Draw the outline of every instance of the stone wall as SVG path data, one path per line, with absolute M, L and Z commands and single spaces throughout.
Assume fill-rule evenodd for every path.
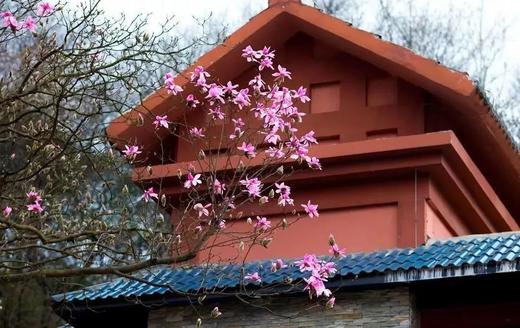
M 408 288 L 400 288 L 389 289 L 369 290 L 351 292 L 336 292 L 336 306 L 332 309 L 326 309 L 322 306 L 318 307 L 312 306 L 316 303 L 310 302 L 306 296 L 283 296 L 272 298 L 266 306 L 278 314 L 274 315 L 263 309 L 254 307 L 237 300 L 216 303 L 195 309 L 189 306 L 164 307 L 159 309 L 150 311 L 148 320 L 149 328 L 195 327 L 195 323 L 198 317 L 195 311 L 200 311 L 201 315 L 207 315 L 214 306 L 218 306 L 223 315 L 217 319 L 203 319 L 203 327 L 375 327 L 411 327 L 413 320 L 413 308 Z

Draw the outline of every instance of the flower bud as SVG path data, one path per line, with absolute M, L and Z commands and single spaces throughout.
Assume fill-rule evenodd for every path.
M 216 318 L 217 318 L 223 314 L 220 312 L 218 307 L 215 307 L 211 312 L 211 317 Z
M 245 243 L 242 241 L 240 241 L 239 246 L 239 250 L 242 251 L 245 249 Z
M 276 172 L 280 175 L 283 175 L 284 173 L 284 168 L 282 164 L 281 166 L 279 166 Z
M 162 194 L 160 199 L 161 203 L 161 204 L 163 207 L 166 206 L 166 201 L 167 199 L 165 195 L 163 194 Z
M 206 299 L 206 295 L 201 295 L 203 296 L 199 296 L 197 300 L 199 304 L 203 305 L 202 304 L 205 299 Z
M 274 189 L 271 189 L 269 193 L 269 198 L 274 198 L 275 194 L 275 193 Z
M 202 150 L 200 150 L 198 156 L 200 160 L 204 160 L 206 157 L 206 155 L 204 151 Z
M 152 175 L 153 171 L 151 166 L 149 164 L 146 168 L 147 171 L 149 175 Z
M 282 226 L 285 230 L 288 226 L 288 222 L 285 217 L 284 219 L 283 217 L 282 222 Z
M 262 196 L 259 200 L 259 204 L 262 205 L 268 202 L 268 197 L 266 196 Z
M 329 235 L 329 239 L 328 241 L 330 246 L 332 246 L 336 244 L 335 238 L 334 238 L 333 234 L 331 234 Z
M 260 245 L 266 248 L 268 248 L 269 244 L 272 242 L 272 238 L 265 238 L 260 241 Z
M 201 327 L 202 323 L 202 319 L 200 318 L 198 318 L 196 322 L 196 327 Z
M 335 303 L 335 298 L 333 295 L 326 303 L 326 308 L 331 309 L 334 307 Z
M 251 217 L 248 217 L 246 221 L 247 223 L 247 224 L 251 225 L 252 224 L 252 220 Z

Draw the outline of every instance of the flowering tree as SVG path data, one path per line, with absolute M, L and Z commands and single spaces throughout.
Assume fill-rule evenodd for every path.
M 298 170 L 322 170 L 319 159 L 309 154 L 311 146 L 318 143 L 312 131 L 299 131 L 305 115 L 297 106 L 310 100 L 304 87 L 290 89 L 284 84 L 293 77 L 286 68 L 275 63 L 275 51 L 268 47 L 258 50 L 247 47 L 242 52 L 243 59 L 257 68 L 245 86 L 229 81 L 223 82 L 199 65 L 190 73 L 188 86 L 177 84 L 175 69 L 182 66 L 183 50 L 178 39 L 164 39 L 170 27 L 165 26 L 161 35 L 149 35 L 144 32 L 144 21 L 131 22 L 126 28 L 123 21 L 100 20 L 97 4 L 81 5 L 74 14 L 47 2 L 36 3 L 23 1 L 1 10 L 0 49 L 12 60 L 1 70 L 0 101 L 3 107 L 0 113 L 1 170 L 0 175 L 1 234 L 0 255 L 0 281 L 18 281 L 29 278 L 67 278 L 80 276 L 114 274 L 130 278 L 130 273 L 160 265 L 185 263 L 204 253 L 211 263 L 210 253 L 217 247 L 237 247 L 240 253 L 235 260 L 244 263 L 252 247 L 269 247 L 276 229 L 287 229 L 298 220 L 315 220 L 319 218 L 318 205 L 309 200 L 302 204 L 295 203 L 287 178 Z M 163 87 L 175 97 L 182 99 L 183 107 L 170 110 L 182 113 L 181 119 L 170 120 L 170 113 L 142 113 L 136 125 L 141 129 L 153 132 L 164 150 L 170 135 L 192 145 L 197 154 L 193 161 L 180 163 L 177 183 L 181 191 L 174 195 L 162 189 L 162 181 L 142 185 L 140 191 L 126 180 L 129 165 L 141 166 L 137 180 L 153 174 L 145 148 L 138 138 L 127 140 L 122 150 L 123 157 L 117 156 L 104 135 L 103 125 L 116 115 L 142 103 L 143 94 L 154 89 L 154 75 L 165 68 L 166 63 L 175 63 L 164 76 Z M 288 264 L 279 258 L 271 264 L 273 272 L 294 264 L 308 276 L 300 283 L 310 297 L 332 308 L 335 299 L 324 284 L 336 271 L 333 262 L 308 254 L 300 261 Z M 276 222 L 260 213 L 269 205 L 283 208 L 284 217 Z M 261 284 L 262 278 L 258 272 L 244 272 L 243 281 Z M 344 254 L 331 235 L 329 241 L 331 255 L 338 258 Z M 249 230 L 233 230 L 234 221 L 247 220 Z M 171 162 L 165 150 L 159 154 L 161 163 Z M 194 40 L 185 49 L 201 44 L 202 40 Z M 216 317 L 222 313 L 216 307 L 209 315 Z M 204 116 L 207 120 L 193 120 L 194 116 Z

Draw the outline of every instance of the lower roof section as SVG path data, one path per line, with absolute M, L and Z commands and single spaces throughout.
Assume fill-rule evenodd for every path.
M 352 254 L 336 260 L 337 274 L 328 282 L 335 287 L 345 287 L 359 285 L 367 286 L 439 279 L 455 277 L 479 276 L 507 272 L 520 272 L 520 232 L 511 232 L 482 235 L 473 235 L 432 242 L 420 247 L 405 249 L 392 249 L 379 252 Z M 92 308 L 98 303 L 101 308 L 121 305 L 144 304 L 148 301 L 154 305 L 158 299 L 162 304 L 189 301 L 189 295 L 198 294 L 218 294 L 223 295 L 227 292 L 232 293 L 239 288 L 247 288 L 253 290 L 263 286 L 268 289 L 279 288 L 279 292 L 286 293 L 301 292 L 301 288 L 288 287 L 286 283 L 289 279 L 294 282 L 300 281 L 309 273 L 301 273 L 292 261 L 288 261 L 288 267 L 275 272 L 270 271 L 270 261 L 258 261 L 245 264 L 243 268 L 238 264 L 197 266 L 193 267 L 161 268 L 136 276 L 136 280 L 123 278 L 72 292 L 53 296 L 52 300 L 55 306 L 67 304 L 79 308 L 85 303 Z M 247 282 L 242 279 L 243 274 L 258 271 L 262 278 L 262 284 Z

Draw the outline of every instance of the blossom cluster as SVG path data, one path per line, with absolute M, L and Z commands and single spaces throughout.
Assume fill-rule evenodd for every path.
M 10 28 L 14 32 L 19 31 L 17 30 L 25 29 L 33 33 L 36 33 L 37 22 L 32 16 L 28 16 L 21 22 L 18 21 L 18 18 L 10 11 L 8 10 L 1 13 L 0 12 L 0 16 L 2 20 L 2 25 L 6 28 Z M 39 3 L 36 11 L 36 15 L 41 18 L 46 17 L 50 15 L 54 12 L 54 6 L 48 2 L 44 1 L 44 2 Z

